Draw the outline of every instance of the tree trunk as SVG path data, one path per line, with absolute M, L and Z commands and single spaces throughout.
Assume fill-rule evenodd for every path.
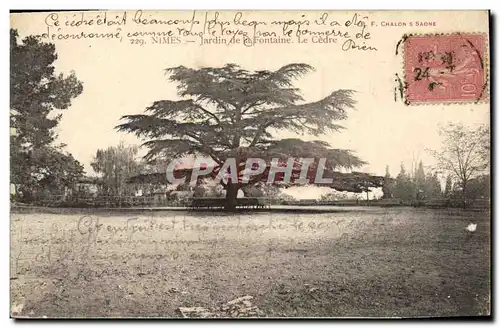
M 225 210 L 228 211 L 235 211 L 236 209 L 236 202 L 238 191 L 238 190 L 237 186 L 229 181 L 227 185 L 226 193 L 226 197 Z

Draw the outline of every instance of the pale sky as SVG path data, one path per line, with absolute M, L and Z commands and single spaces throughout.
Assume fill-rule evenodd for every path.
M 439 148 L 440 140 L 437 134 L 437 126 L 452 121 L 471 125 L 489 122 L 489 104 L 466 104 L 405 106 L 401 101 L 395 102 L 393 97 L 394 73 L 401 73 L 403 68 L 402 57 L 394 54 L 395 45 L 404 33 L 416 32 L 420 33 L 464 31 L 488 32 L 487 12 L 418 12 L 379 12 L 375 13 L 362 13 L 375 22 L 375 27 L 370 26 L 371 44 L 377 48 L 377 52 L 342 51 L 338 45 L 321 43 L 256 45 L 252 48 L 241 45 L 209 45 L 199 46 L 198 42 L 193 43 L 136 45 L 125 39 L 121 42 L 114 40 L 72 40 L 54 41 L 59 58 L 55 65 L 58 72 L 68 73 L 73 70 L 84 85 L 83 93 L 72 102 L 72 106 L 65 111 L 58 129 L 59 141 L 67 144 L 67 150 L 84 165 L 87 172 L 91 173 L 90 163 L 97 149 L 117 145 L 121 140 L 129 144 L 141 144 L 135 136 L 117 132 L 114 128 L 122 115 L 143 113 L 144 109 L 154 101 L 165 99 L 179 100 L 175 92 L 176 85 L 168 82 L 164 74 L 164 68 L 182 65 L 189 67 L 221 66 L 227 63 L 235 63 L 249 70 L 273 70 L 290 63 L 308 63 L 317 70 L 296 82 L 307 101 L 316 101 L 339 89 L 356 89 L 357 110 L 349 112 L 349 118 L 341 123 L 347 129 L 343 132 L 320 137 L 334 147 L 354 150 L 363 159 L 370 163 L 359 170 L 383 175 L 387 164 L 392 175 L 396 176 L 402 161 L 409 170 L 413 159 L 422 159 L 427 166 L 433 163 L 425 148 Z M 45 22 L 47 13 L 25 15 L 12 15 L 12 27 L 17 28 L 21 36 L 44 33 L 47 29 Z M 381 27 L 383 21 L 419 21 L 436 21 L 436 27 L 417 28 L 413 27 Z M 300 13 L 254 13 L 246 13 L 249 18 L 268 20 L 274 17 L 300 17 Z M 193 12 L 154 14 L 162 18 L 190 18 Z M 339 12 L 329 14 L 339 20 L 347 20 L 353 13 Z M 105 31 L 94 26 L 83 28 L 88 32 Z M 283 133 L 282 137 L 295 137 L 292 133 Z M 201 20 L 205 13 L 197 12 L 197 17 Z M 60 14 L 61 18 L 73 14 Z M 128 25 L 127 30 L 135 29 Z

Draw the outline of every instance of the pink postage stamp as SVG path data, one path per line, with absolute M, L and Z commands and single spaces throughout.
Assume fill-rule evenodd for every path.
M 407 86 L 406 97 L 407 103 L 456 102 L 465 102 L 478 101 L 485 98 L 487 79 L 485 64 L 486 40 L 483 34 L 460 34 L 451 34 L 423 35 L 409 36 L 405 41 L 404 64 Z

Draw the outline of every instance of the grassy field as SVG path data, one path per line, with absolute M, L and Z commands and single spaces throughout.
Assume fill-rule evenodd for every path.
M 217 316 L 232 316 L 221 310 L 222 304 L 244 295 L 253 296 L 252 303 L 260 309 L 259 316 L 270 317 L 390 317 L 465 316 L 488 315 L 490 311 L 490 213 L 446 210 L 403 208 L 364 208 L 329 213 L 259 213 L 228 215 L 222 213 L 208 214 L 175 212 L 125 213 L 80 212 L 59 214 L 15 213 L 11 214 L 11 311 L 14 317 L 179 317 L 178 307 L 202 306 L 209 309 Z M 477 231 L 468 235 L 464 229 L 469 222 L 477 223 Z

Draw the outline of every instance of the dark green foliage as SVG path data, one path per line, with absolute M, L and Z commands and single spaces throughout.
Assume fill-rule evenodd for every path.
M 75 190 L 77 181 L 83 176 L 84 172 L 83 166 L 69 154 L 65 153 L 59 149 L 51 147 L 42 147 L 40 148 L 35 148 L 21 152 L 11 152 L 11 159 L 12 163 L 19 163 L 15 165 L 11 165 L 11 182 L 17 186 L 17 191 L 20 199 L 25 202 L 31 202 L 39 198 L 54 195 L 62 195 Z
M 415 182 L 417 190 L 423 190 L 426 181 L 426 177 L 423 164 L 422 161 L 420 161 L 417 169 L 414 176 L 415 176 Z
M 396 179 L 395 184 L 394 197 L 407 202 L 412 202 L 433 199 L 438 199 L 442 197 L 441 187 L 437 172 L 426 174 L 423 163 L 421 160 L 412 177 L 407 173 L 403 165 L 401 165 L 401 170 Z
M 383 186 L 382 188 L 383 194 L 382 198 L 385 199 L 393 198 L 393 192 L 394 184 L 393 180 L 390 175 L 389 168 L 388 164 L 386 167 L 386 171 L 385 173 Z
M 429 173 L 426 175 L 425 182 L 423 188 L 424 193 L 426 199 L 432 199 L 441 198 L 442 194 L 441 184 L 438 177 L 437 172 L 433 173 L 435 174 Z
M 10 29 L 10 125 L 11 182 L 16 185 L 17 198 L 26 201 L 30 201 L 37 195 L 43 194 L 64 193 L 69 189 L 73 189 L 77 179 L 83 175 L 83 167 L 71 155 L 64 152 L 61 146 L 53 146 L 56 136 L 54 129 L 60 121 L 62 114 L 53 115 L 55 110 L 66 110 L 71 104 L 71 100 L 79 95 L 83 89 L 82 84 L 72 72 L 68 77 L 61 74 L 55 75 L 53 63 L 57 58 L 54 45 L 40 41 L 37 37 L 29 36 L 20 41 L 17 31 Z
M 10 109 L 11 115 L 10 123 L 12 128 L 16 129 L 16 134 L 13 138 L 17 144 L 29 143 L 33 148 L 49 144 L 55 140 L 55 135 L 53 129 L 58 123 L 62 115 L 57 115 L 49 118 L 49 114 L 55 110 L 65 110 L 71 105 L 71 100 L 81 94 L 83 88 L 82 84 L 73 73 L 66 77 L 61 74 L 55 75 L 53 63 L 57 58 L 54 45 L 42 42 L 36 37 L 30 36 L 19 42 L 17 30 L 11 30 L 10 35 L 11 39 L 10 58 Z
M 491 194 L 490 193 L 491 189 L 490 180 L 490 175 L 486 174 L 485 175 L 481 175 L 473 179 L 468 182 L 467 194 L 467 198 L 472 200 L 481 199 L 490 199 Z
M 405 168 L 403 164 L 401 164 L 400 171 L 395 180 L 394 191 L 394 197 L 406 201 L 410 201 L 414 199 L 414 186 L 412 182 L 411 177 L 406 172 Z

